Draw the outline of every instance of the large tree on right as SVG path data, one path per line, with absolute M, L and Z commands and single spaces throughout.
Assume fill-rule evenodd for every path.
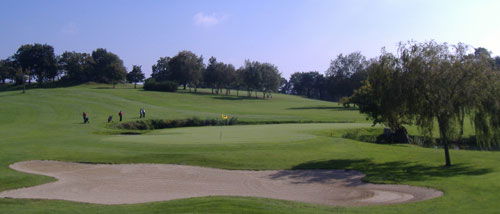
M 445 156 L 445 166 L 451 166 L 449 147 L 450 143 L 460 139 L 463 134 L 463 126 L 466 118 L 470 118 L 475 130 L 476 139 L 481 146 L 488 147 L 499 143 L 500 137 L 500 72 L 494 69 L 491 57 L 486 54 L 476 54 L 469 52 L 468 47 L 462 44 L 452 46 L 431 41 L 422 43 L 410 42 L 399 45 L 397 57 L 391 62 L 391 66 L 383 66 L 378 69 L 368 69 L 368 79 L 363 87 L 350 98 L 350 102 L 356 104 L 369 115 L 378 115 L 375 122 L 393 120 L 395 115 L 405 124 L 416 124 L 424 134 L 432 136 L 434 125 L 438 125 L 439 135 L 439 142 L 443 145 Z M 387 105 L 392 103 L 400 107 L 390 109 L 378 107 Z M 381 72 L 380 69 L 390 69 L 390 72 Z M 384 64 L 376 60 L 372 63 Z M 389 76 L 391 81 L 385 81 Z M 381 90 L 385 96 L 380 96 Z M 383 73 L 391 76 L 379 75 Z M 380 108 L 384 111 L 381 115 Z M 395 95 L 393 100 L 391 94 Z

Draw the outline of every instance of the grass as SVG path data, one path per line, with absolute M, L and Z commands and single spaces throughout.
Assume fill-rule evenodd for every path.
M 500 208 L 497 202 L 500 195 L 500 156 L 498 152 L 464 151 L 451 151 L 454 167 L 442 168 L 443 150 L 406 145 L 381 145 L 341 138 L 346 129 L 366 128 L 371 126 L 355 109 L 342 109 L 335 103 L 306 99 L 294 96 L 274 95 L 274 99 L 266 100 L 232 96 L 227 97 L 205 94 L 147 92 L 126 87 L 111 89 L 105 85 L 84 85 L 67 88 L 29 90 L 26 95 L 16 91 L 0 92 L 0 190 L 16 188 L 50 182 L 53 178 L 23 173 L 8 169 L 8 165 L 17 161 L 44 159 L 83 162 L 118 163 L 171 163 L 214 167 L 228 169 L 355 169 L 367 174 L 366 180 L 378 183 L 399 183 L 432 187 L 445 191 L 444 197 L 420 202 L 394 205 L 361 207 L 334 207 L 268 199 L 244 197 L 207 197 L 131 205 L 100 205 L 51 200 L 0 199 L 0 213 L 243 213 L 456 213 L 496 213 Z M 113 135 L 105 134 L 113 131 L 105 122 L 109 114 L 116 115 L 119 110 L 125 111 L 125 121 L 138 120 L 138 111 L 142 106 L 146 109 L 148 118 L 173 119 L 193 117 L 207 118 L 218 117 L 221 113 L 235 115 L 242 121 L 317 121 L 322 123 L 298 124 L 241 125 L 218 127 L 199 127 L 156 130 L 139 135 Z M 84 110 L 90 113 L 91 124 L 81 124 L 81 114 Z

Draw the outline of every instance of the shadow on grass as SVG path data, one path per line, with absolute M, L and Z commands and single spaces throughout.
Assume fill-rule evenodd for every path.
M 335 178 L 332 172 L 326 171 L 320 171 L 312 173 L 309 171 L 297 171 L 307 169 L 336 169 L 357 170 L 367 175 L 368 181 L 376 183 L 398 183 L 408 181 L 422 181 L 440 177 L 469 176 L 484 175 L 493 171 L 487 168 L 477 168 L 462 164 L 456 164 L 450 167 L 443 167 L 426 165 L 403 161 L 397 161 L 381 163 L 376 163 L 369 159 L 336 159 L 324 161 L 311 161 L 294 166 L 291 170 L 280 171 L 271 177 L 275 178 L 286 177 L 298 179 L 302 182 L 307 183 L 319 183 L 328 181 L 330 179 Z M 349 172 L 344 179 L 356 175 L 356 172 Z
M 184 90 L 182 89 L 183 90 L 178 90 L 177 93 L 181 93 L 199 96 L 212 96 L 213 99 L 224 100 L 264 100 L 260 97 L 258 97 L 258 98 L 250 96 L 242 95 L 242 93 L 239 94 L 241 95 L 235 95 L 233 94 L 227 95 L 224 93 L 217 94 L 209 92 L 203 91 L 199 91 L 197 92 Z
M 223 96 L 219 96 L 213 97 L 213 99 L 224 100 L 263 100 L 262 98 L 258 98 L 245 96 L 227 96 L 221 95 Z
M 344 111 L 350 111 L 357 110 L 359 109 L 354 107 L 350 107 L 336 106 L 338 107 L 332 106 L 308 106 L 304 107 L 296 107 L 288 108 L 288 110 L 327 110 Z

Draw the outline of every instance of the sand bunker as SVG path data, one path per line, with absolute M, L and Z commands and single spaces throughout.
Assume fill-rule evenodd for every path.
M 358 206 L 378 204 L 389 204 L 424 200 L 441 196 L 442 192 L 433 189 L 403 185 L 389 185 L 369 184 L 361 181 L 363 174 L 356 171 L 332 170 L 277 170 L 259 171 L 227 170 L 190 166 L 162 164 L 87 164 L 50 161 L 27 161 L 13 164 L 9 167 L 19 171 L 56 177 L 58 181 L 37 186 L 1 192 L 0 197 L 20 198 L 53 199 L 102 204 L 129 204 L 206 196 L 249 196 L 288 200 L 320 204 L 346 206 Z

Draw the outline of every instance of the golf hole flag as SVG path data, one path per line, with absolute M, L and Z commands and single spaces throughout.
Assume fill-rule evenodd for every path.
M 221 114 L 221 118 L 225 120 L 229 119 L 229 116 L 227 115 Z

